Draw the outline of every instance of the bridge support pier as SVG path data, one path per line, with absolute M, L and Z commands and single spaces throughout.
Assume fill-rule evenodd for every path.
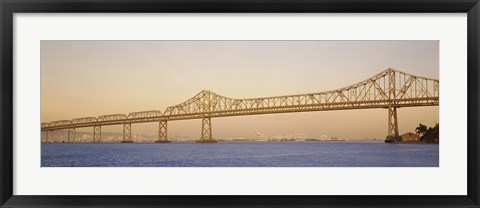
M 401 141 L 401 139 L 399 135 L 398 127 L 397 114 L 397 108 L 395 107 L 389 107 L 388 110 L 388 134 L 385 141 L 387 143 L 393 143 Z
M 49 141 L 49 131 L 44 132 L 46 133 L 45 140 L 46 143 L 50 142 Z
M 101 126 L 94 126 L 93 142 L 100 142 L 101 140 Z
M 211 123 L 211 118 L 209 117 L 205 117 L 203 118 L 202 119 L 202 125 L 201 138 L 198 140 L 196 140 L 196 143 L 215 143 L 218 141 L 212 138 Z
M 75 128 L 69 128 L 68 131 L 67 142 L 75 142 Z
M 398 129 L 397 112 L 397 108 L 392 106 L 396 105 L 394 100 L 397 98 L 396 87 L 396 73 L 394 69 L 390 68 L 388 68 L 388 88 L 386 88 L 388 95 L 389 104 L 388 109 L 388 133 L 385 142 L 388 143 L 393 143 L 397 142 L 401 140 L 399 134 Z
M 47 142 L 52 143 L 56 143 L 57 141 L 56 142 L 57 138 L 56 140 L 55 136 L 53 129 L 51 132 L 50 130 L 49 137 L 49 141 Z
M 121 143 L 133 143 L 133 140 L 131 134 L 131 123 L 124 123 L 123 126 L 123 141 L 122 139 Z
M 172 142 L 167 139 L 168 135 L 167 121 L 159 121 L 159 129 L 158 133 L 159 137 L 157 141 L 154 142 L 156 143 L 168 143 Z

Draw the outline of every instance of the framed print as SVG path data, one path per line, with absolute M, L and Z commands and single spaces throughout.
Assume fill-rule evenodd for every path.
M 408 2 L 386 1 L 346 1 L 337 2 L 319 1 L 235 1 L 231 2 L 211 1 L 88 1 L 2 1 L 2 80 L 1 177 L 1 207 L 101 206 L 148 207 L 339 207 L 383 206 L 416 207 L 426 206 L 478 207 L 478 53 L 478 1 L 418 1 Z

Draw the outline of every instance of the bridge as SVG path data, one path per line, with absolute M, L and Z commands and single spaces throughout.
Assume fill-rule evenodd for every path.
M 406 107 L 429 106 L 439 106 L 439 80 L 417 76 L 390 68 L 370 78 L 352 85 L 335 90 L 313 93 L 268 97 L 241 99 L 235 99 L 226 97 L 207 90 L 202 91 L 185 102 L 167 108 L 163 112 L 158 110 L 135 112 L 124 114 L 103 115 L 96 117 L 75 118 L 70 120 L 53 121 L 41 124 L 41 131 L 46 132 L 46 141 L 49 142 L 49 134 L 56 130 L 68 130 L 68 137 L 67 142 L 74 140 L 76 128 L 93 127 L 93 142 L 101 142 L 101 126 L 118 125 L 123 125 L 123 138 L 121 142 L 128 143 L 133 142 L 131 132 L 133 123 L 159 122 L 157 143 L 170 143 L 167 133 L 169 121 L 193 119 L 202 119 L 201 135 L 197 143 L 213 143 L 217 141 L 212 137 L 211 119 L 217 117 L 300 112 L 381 108 L 388 109 L 388 129 L 385 142 L 395 142 L 400 140 L 398 129 L 397 108 Z

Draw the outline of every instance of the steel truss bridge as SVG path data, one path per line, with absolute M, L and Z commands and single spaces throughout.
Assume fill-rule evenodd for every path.
M 388 130 L 386 142 L 393 142 L 399 140 L 397 113 L 397 108 L 404 107 L 429 106 L 439 106 L 439 80 L 417 76 L 389 68 L 370 78 L 344 88 L 328 91 L 313 93 L 268 97 L 241 99 L 235 99 L 222 96 L 208 90 L 204 90 L 185 102 L 167 108 L 163 112 L 158 110 L 135 112 L 124 114 L 103 115 L 96 117 L 75 118 L 71 120 L 54 121 L 41 124 L 41 131 L 46 131 L 46 141 L 49 142 L 49 134 L 56 130 L 68 130 L 68 142 L 75 140 L 75 128 L 93 127 L 93 142 L 101 142 L 101 127 L 111 125 L 123 125 L 123 142 L 133 142 L 131 132 L 133 123 L 159 122 L 158 143 L 166 143 L 170 141 L 167 135 L 167 121 L 194 119 L 202 119 L 201 137 L 196 142 L 217 142 L 212 137 L 211 118 L 218 117 L 249 115 L 317 111 L 381 108 L 388 109 Z

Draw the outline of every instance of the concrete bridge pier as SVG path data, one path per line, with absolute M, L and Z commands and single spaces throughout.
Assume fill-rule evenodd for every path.
M 202 118 L 202 125 L 201 138 L 198 140 L 196 140 L 196 143 L 217 143 L 217 140 L 213 139 L 212 137 L 211 122 L 211 118 L 209 117 L 206 117 Z
M 123 141 L 122 139 L 121 143 L 133 143 L 133 140 L 131 134 L 131 123 L 124 123 L 123 126 Z
M 168 140 L 168 135 L 167 121 L 159 121 L 159 128 L 158 135 L 159 137 L 157 141 L 154 142 L 156 143 L 168 143 L 172 142 Z

